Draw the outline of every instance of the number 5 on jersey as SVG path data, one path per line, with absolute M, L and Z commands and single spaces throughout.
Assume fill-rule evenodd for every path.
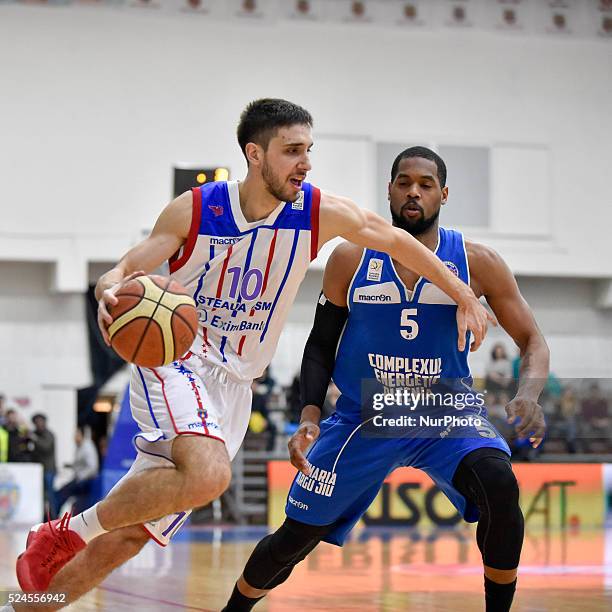
M 417 315 L 417 308 L 409 308 L 407 309 L 403 309 L 401 313 L 400 328 L 400 335 L 406 340 L 411 340 L 417 337 L 419 330 L 419 326 L 416 320 L 410 318 Z

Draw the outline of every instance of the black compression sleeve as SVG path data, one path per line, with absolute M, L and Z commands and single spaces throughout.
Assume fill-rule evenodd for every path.
M 302 406 L 313 405 L 322 408 L 328 388 L 334 368 L 337 345 L 348 316 L 348 308 L 336 306 L 321 293 L 317 307 L 313 327 L 305 347 L 301 368 L 300 383 Z

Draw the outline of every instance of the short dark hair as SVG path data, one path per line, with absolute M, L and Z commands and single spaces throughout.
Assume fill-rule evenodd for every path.
M 399 165 L 402 159 L 411 158 L 423 158 L 433 161 L 437 167 L 437 174 L 441 188 L 446 185 L 447 171 L 445 163 L 440 156 L 430 149 L 422 146 L 415 146 L 406 149 L 399 154 L 394 160 L 391 171 L 391 182 L 393 182 L 397 176 Z
M 286 100 L 273 98 L 263 98 L 250 102 L 242 113 L 237 129 L 237 138 L 243 153 L 246 157 L 246 145 L 251 141 L 262 146 L 266 150 L 270 140 L 275 134 L 278 128 L 299 124 L 307 125 L 312 127 L 313 121 L 311 114 L 304 108 Z
M 47 416 L 41 413 L 37 413 L 33 415 L 32 414 L 31 420 L 33 423 L 38 419 L 43 419 L 46 423 L 47 421 Z
M 507 358 L 507 354 L 505 345 L 503 343 L 497 342 L 499 343 L 494 344 L 491 350 L 491 358 L 496 361 L 496 354 L 498 349 L 501 349 L 503 352 L 505 357 Z

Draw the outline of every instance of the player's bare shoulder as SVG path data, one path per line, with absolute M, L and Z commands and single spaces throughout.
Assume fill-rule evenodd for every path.
M 469 240 L 465 239 L 465 244 L 466 252 L 471 269 L 474 266 L 478 267 L 496 262 L 503 261 L 500 255 L 491 247 L 487 245 Z
M 361 260 L 363 253 L 363 248 L 350 242 L 342 242 L 336 246 L 328 260 L 325 270 L 323 285 L 323 290 L 327 298 L 338 306 L 346 306 L 346 302 L 349 285 Z
M 347 275 L 350 271 L 350 276 L 353 276 L 361 259 L 364 249 L 360 246 L 347 241 L 343 241 L 336 246 L 329 258 L 326 269 L 330 269 L 335 273 L 343 272 Z
M 328 212 L 332 212 L 335 210 L 353 207 L 356 206 L 350 198 L 330 193 L 322 190 L 321 193 L 321 200 L 320 205 L 322 210 L 324 209 Z
M 491 247 L 487 245 L 469 240 L 465 240 L 466 253 L 470 270 L 470 284 L 475 294 L 479 297 L 483 295 L 488 295 L 494 283 L 501 284 L 510 279 L 514 280 L 512 273 L 501 255 Z

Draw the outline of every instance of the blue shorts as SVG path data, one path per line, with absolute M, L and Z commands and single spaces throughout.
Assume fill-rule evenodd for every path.
M 475 432 L 474 428 L 456 428 L 452 437 L 419 437 L 375 438 L 360 435 L 361 423 L 350 422 L 335 414 L 321 423 L 321 433 L 308 454 L 308 460 L 313 467 L 309 478 L 299 472 L 291 486 L 286 505 L 286 515 L 294 520 L 312 525 L 336 525 L 323 540 L 341 546 L 347 535 L 372 503 L 388 474 L 398 467 L 408 466 L 423 470 L 445 494 L 467 522 L 476 522 L 479 516 L 477 508 L 463 497 L 452 485 L 453 475 L 464 456 L 477 449 L 490 447 L 502 450 L 510 456 L 511 452 L 505 440 L 483 415 L 479 417 L 484 425 Z

